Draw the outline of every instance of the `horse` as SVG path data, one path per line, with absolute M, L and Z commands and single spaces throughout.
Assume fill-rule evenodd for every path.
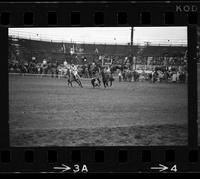
M 68 69 L 66 75 L 68 79 L 67 78 L 68 86 L 71 85 L 71 87 L 73 87 L 72 82 L 76 82 L 81 88 L 83 87 L 81 82 L 79 78 L 76 77 L 72 71 Z
M 97 71 L 96 72 L 93 76 L 91 80 L 91 85 L 92 83 L 93 88 L 98 87 L 102 86 L 101 85 L 100 74 L 99 70 Z
M 103 86 L 104 84 L 104 88 L 109 87 L 108 83 L 110 82 L 110 88 L 112 85 L 112 81 L 113 83 L 114 79 L 111 73 L 107 72 L 104 72 L 104 70 L 101 71 Z
M 93 88 L 98 87 L 100 88 L 101 84 L 101 82 L 99 78 L 92 78 L 91 83 L 93 87 Z

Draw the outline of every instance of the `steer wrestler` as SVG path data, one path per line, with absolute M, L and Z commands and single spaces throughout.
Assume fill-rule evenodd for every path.
M 93 87 L 93 88 L 98 87 L 102 86 L 101 85 L 101 82 L 99 78 L 99 74 L 96 73 L 95 78 L 94 76 L 91 80 L 91 83 Z

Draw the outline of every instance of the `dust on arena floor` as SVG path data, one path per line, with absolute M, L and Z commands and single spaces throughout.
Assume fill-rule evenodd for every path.
M 89 80 L 82 80 L 83 88 L 78 87 L 76 84 L 74 88 L 68 87 L 65 78 L 60 79 L 47 77 L 42 78 L 38 77 L 9 75 L 9 112 L 10 142 L 11 146 L 106 146 L 122 146 L 126 145 L 131 146 L 162 145 L 187 145 L 187 84 L 179 84 L 157 83 L 153 84 L 149 82 L 118 82 L 116 79 L 112 87 L 104 89 L 104 87 L 93 89 Z

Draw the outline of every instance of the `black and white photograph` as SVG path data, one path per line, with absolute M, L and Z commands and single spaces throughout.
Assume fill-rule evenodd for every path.
M 86 146 L 188 146 L 188 101 L 187 30 L 187 26 L 179 26 L 165 27 L 82 27 L 12 28 L 8 28 L 9 48 L 8 58 L 9 118 L 9 138 L 11 147 Z M 198 65 L 198 76 L 200 76 L 200 66 Z

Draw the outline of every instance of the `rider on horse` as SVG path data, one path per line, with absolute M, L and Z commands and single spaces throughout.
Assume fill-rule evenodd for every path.
M 80 75 L 79 77 L 77 66 L 76 67 L 73 63 L 71 66 L 71 70 L 75 77 L 75 78 L 80 80 Z
M 82 87 L 81 81 L 79 75 L 78 76 L 78 71 L 76 67 L 72 64 L 73 65 L 69 65 L 69 69 L 67 70 L 68 82 L 68 86 L 70 83 L 72 87 L 72 82 L 74 81 L 78 83 L 80 87 L 81 86 Z

